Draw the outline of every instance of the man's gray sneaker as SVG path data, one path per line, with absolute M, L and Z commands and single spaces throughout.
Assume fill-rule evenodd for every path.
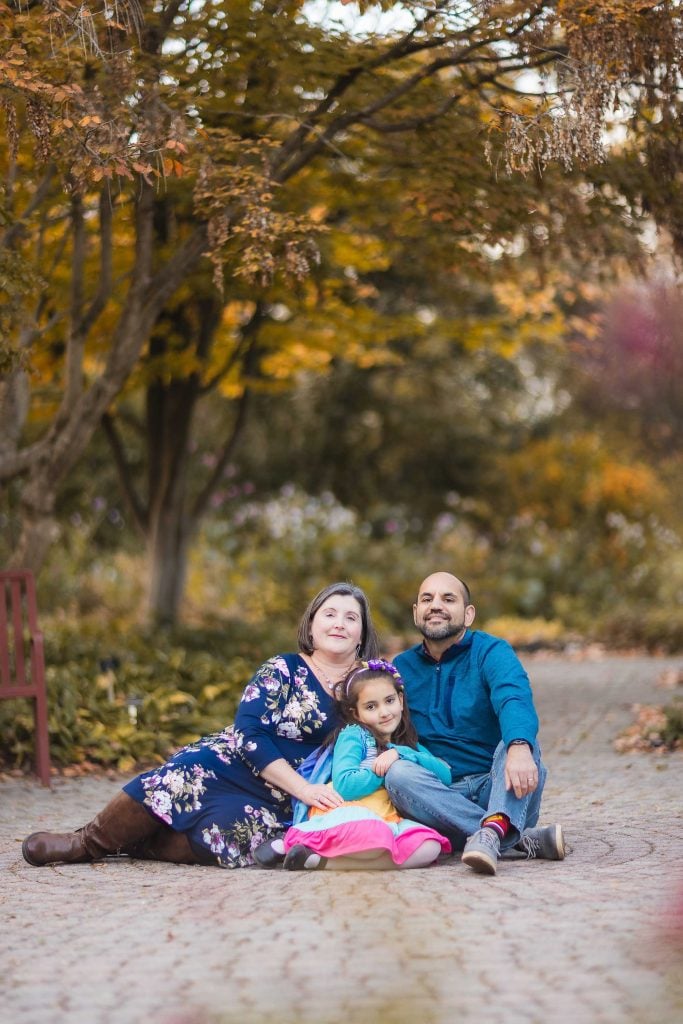
M 484 827 L 472 835 L 467 841 L 461 860 L 479 874 L 496 875 L 497 863 L 500 852 L 500 839 L 497 832 L 493 828 Z
M 528 859 L 564 860 L 565 856 L 565 846 L 562 827 L 559 823 L 549 826 L 525 829 L 519 842 L 513 848 L 525 854 Z

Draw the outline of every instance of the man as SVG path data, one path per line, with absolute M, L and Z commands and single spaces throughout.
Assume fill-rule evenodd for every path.
M 467 585 L 449 572 L 436 572 L 423 580 L 413 610 L 415 623 L 424 641 L 393 659 L 404 681 L 409 708 L 421 742 L 451 766 L 452 785 L 445 785 L 429 772 L 404 758 L 390 766 L 384 782 L 398 813 L 444 832 L 458 849 L 464 848 L 461 860 L 477 872 L 495 875 L 500 852 L 514 847 L 528 856 L 561 861 L 565 855 L 561 825 L 536 828 L 546 774 L 537 740 L 538 722 L 527 674 L 509 643 L 483 632 L 470 630 L 476 614 Z

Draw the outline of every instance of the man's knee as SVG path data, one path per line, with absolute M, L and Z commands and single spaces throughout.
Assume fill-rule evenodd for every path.
M 424 770 L 418 765 L 410 761 L 403 759 L 399 759 L 390 766 L 385 777 L 385 787 L 390 795 L 400 794 L 411 789 L 418 781 L 421 774 Z

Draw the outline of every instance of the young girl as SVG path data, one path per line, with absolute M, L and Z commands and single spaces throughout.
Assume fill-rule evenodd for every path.
M 450 768 L 420 745 L 405 702 L 403 684 L 397 669 L 391 663 L 381 660 L 371 660 L 352 670 L 338 686 L 335 695 L 340 723 L 317 753 L 308 781 L 328 783 L 345 802 L 331 811 L 322 811 L 299 804 L 295 804 L 294 823 L 282 838 L 270 841 L 255 851 L 254 858 L 261 867 L 274 867 L 281 863 L 287 870 L 318 869 L 381 869 L 423 867 L 435 861 L 441 851 L 450 852 L 450 842 L 430 828 L 400 817 L 389 800 L 383 780 L 391 764 L 400 758 L 415 761 L 433 773 L 444 783 L 451 784 Z

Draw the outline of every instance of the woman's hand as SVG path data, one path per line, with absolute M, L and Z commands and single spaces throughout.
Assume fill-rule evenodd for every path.
M 298 796 L 303 802 L 309 806 L 315 807 L 321 810 L 330 810 L 339 806 L 344 802 L 342 798 L 335 790 L 328 786 L 323 784 L 317 784 L 305 783 L 301 788 Z
M 307 782 L 282 758 L 267 765 L 261 772 L 261 775 L 269 785 L 285 791 L 295 798 L 310 806 L 314 806 L 321 810 L 329 810 L 343 803 L 343 799 L 329 786 L 322 784 L 312 784 Z
M 380 777 L 384 777 L 392 764 L 399 759 L 399 755 L 396 749 L 391 748 L 378 755 L 373 764 L 372 768 L 375 774 Z

